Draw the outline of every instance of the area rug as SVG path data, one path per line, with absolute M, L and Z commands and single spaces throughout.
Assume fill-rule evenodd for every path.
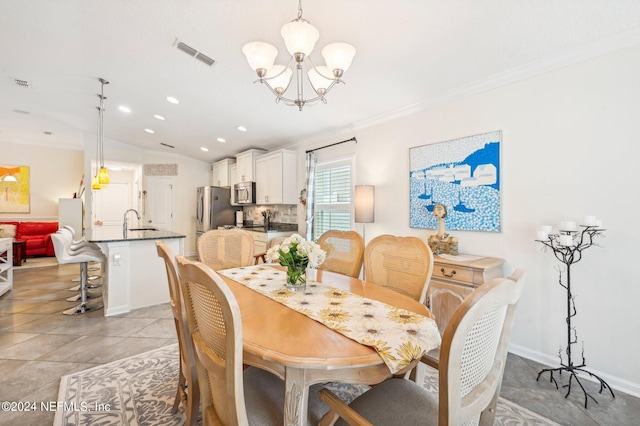
M 175 394 L 179 370 L 178 359 L 178 346 L 175 344 L 100 366 L 61 377 L 58 401 L 64 402 L 55 415 L 54 426 L 101 425 L 149 426 L 184 425 L 185 415 L 182 408 L 175 414 L 170 414 Z M 498 405 L 495 425 L 524 425 L 557 426 L 558 424 L 500 397 Z M 437 392 L 437 372 L 428 368 L 424 386 L 428 391 Z M 334 385 L 330 388 L 340 396 L 348 400 L 353 399 L 353 387 Z

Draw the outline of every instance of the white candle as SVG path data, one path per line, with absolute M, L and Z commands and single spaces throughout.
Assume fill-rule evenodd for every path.
M 570 235 L 560 235 L 559 240 L 559 244 L 562 246 L 572 246 L 573 244 L 573 237 Z
M 576 230 L 576 223 L 572 221 L 562 221 L 560 225 L 561 230 L 566 231 L 572 231 Z
M 537 231 L 537 239 L 540 240 L 544 241 L 548 239 L 548 233 L 543 230 L 539 230 L 541 231 Z
M 595 226 L 596 224 L 596 217 L 594 216 L 585 216 L 584 218 L 584 222 L 583 222 L 585 226 Z
M 552 232 L 552 226 L 548 225 L 544 225 L 542 226 L 541 227 L 541 231 L 543 231 L 548 234 L 551 234 Z

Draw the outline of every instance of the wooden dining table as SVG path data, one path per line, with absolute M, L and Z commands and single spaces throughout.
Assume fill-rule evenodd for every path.
M 242 315 L 243 349 L 243 359 L 245 364 L 267 370 L 281 377 L 285 383 L 284 425 L 307 425 L 309 386 L 317 383 L 332 382 L 341 382 L 370 385 L 380 383 L 391 376 L 390 370 L 374 348 L 359 343 L 294 310 L 251 289 L 231 279 L 221 275 L 236 297 Z M 378 285 L 327 271 L 318 271 L 317 281 L 368 298 L 430 317 L 430 312 L 424 305 L 410 298 Z

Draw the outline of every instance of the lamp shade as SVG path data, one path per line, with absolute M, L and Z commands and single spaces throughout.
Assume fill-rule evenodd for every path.
M 355 223 L 374 223 L 375 192 L 375 186 L 371 185 L 355 185 Z
M 268 79 L 271 87 L 277 92 L 281 94 L 285 92 L 289 85 L 292 78 L 293 72 L 291 69 L 283 65 L 275 65 L 266 73 L 265 79 Z
M 250 66 L 254 70 L 262 69 L 267 70 L 273 67 L 275 59 L 278 54 L 278 50 L 272 45 L 262 42 L 252 42 L 244 45 L 242 50 L 245 55 Z
M 287 49 L 291 55 L 295 55 L 297 53 L 303 53 L 306 57 L 311 53 L 319 37 L 319 31 L 314 26 L 303 20 L 295 20 L 284 25 L 281 30 L 281 36 L 283 37 Z
M 322 55 L 329 69 L 333 71 L 337 69 L 339 70 L 346 71 L 351 65 L 353 57 L 355 56 L 356 50 L 352 45 L 345 43 L 335 43 L 325 46 L 322 50 Z
M 105 185 L 110 183 L 110 179 L 108 171 L 105 167 L 101 167 L 98 172 L 98 180 L 101 185 Z
M 311 83 L 314 89 L 318 94 L 322 95 L 327 89 L 333 81 L 324 76 L 330 77 L 332 74 L 328 67 L 324 66 L 319 66 L 315 68 L 311 68 L 308 72 L 308 76 Z

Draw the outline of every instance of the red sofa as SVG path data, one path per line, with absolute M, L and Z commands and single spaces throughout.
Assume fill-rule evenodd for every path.
M 34 221 L 32 222 L 0 222 L 0 224 L 11 224 L 16 225 L 16 234 L 14 238 L 18 240 L 22 240 L 26 241 L 26 256 L 56 256 L 51 238 L 51 234 L 57 232 L 58 228 L 58 222 L 40 222 Z

